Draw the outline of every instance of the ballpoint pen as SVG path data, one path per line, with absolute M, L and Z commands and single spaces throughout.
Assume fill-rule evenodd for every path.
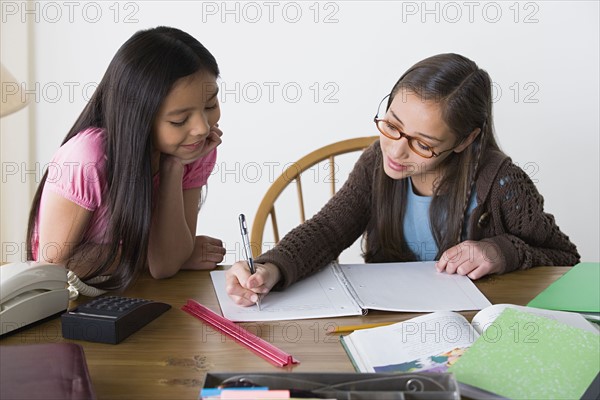
M 239 214 L 239 220 L 240 228 L 243 244 L 245 256 L 248 263 L 251 275 L 252 273 L 253 275 L 256 271 L 253 258 L 252 251 L 249 240 L 247 226 L 245 216 L 244 214 Z M 261 295 L 257 294 L 258 298 L 257 303 L 258 310 L 261 310 L 260 301 L 260 296 Z

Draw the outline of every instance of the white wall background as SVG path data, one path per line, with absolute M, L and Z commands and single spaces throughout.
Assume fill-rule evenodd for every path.
M 594 1 L 461 2 L 381 1 L 296 1 L 221 2 L 171 1 L 22 2 L 2 0 L 2 63 L 25 84 L 31 104 L 23 111 L 2 119 L 2 261 L 12 261 L 24 256 L 23 235 L 31 192 L 43 170 L 84 105 L 118 47 L 137 30 L 162 25 L 176 26 L 195 36 L 215 55 L 221 69 L 222 128 L 225 134 L 215 172 L 209 182 L 208 197 L 199 217 L 198 232 L 223 239 L 228 250 L 226 264 L 241 258 L 237 214 L 244 211 L 251 221 L 264 192 L 285 166 L 315 148 L 345 138 L 378 134 L 371 121 L 381 98 L 388 93 L 402 72 L 420 59 L 442 52 L 459 52 L 471 58 L 490 73 L 495 85 L 495 114 L 498 139 L 503 149 L 532 176 L 545 199 L 546 210 L 554 215 L 560 227 L 576 242 L 584 260 L 599 261 L 599 223 L 599 3 Z M 283 207 L 277 214 L 290 227 L 297 223 L 296 209 Z M 324 185 L 326 169 L 313 170 L 311 192 Z M 29 28 L 28 51 L 14 52 Z M 359 260 L 356 248 L 343 261 Z M 317 199 L 308 212 L 315 212 L 324 200 Z M 340 166 L 344 173 L 352 166 L 350 158 Z M 32 139 L 30 145 L 18 135 Z

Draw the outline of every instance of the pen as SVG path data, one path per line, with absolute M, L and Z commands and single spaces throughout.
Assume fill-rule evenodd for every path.
M 251 275 L 252 273 L 253 275 L 256 271 L 254 264 L 252 252 L 248 236 L 248 231 L 245 216 L 244 214 L 239 214 L 239 220 L 240 228 L 243 244 L 245 256 L 248 263 Z M 260 295 L 256 294 L 258 295 L 257 305 L 259 311 L 261 309 L 260 302 Z
M 392 322 L 370 323 L 366 324 L 352 325 L 339 326 L 333 327 L 327 331 L 328 334 L 343 333 L 350 332 L 361 329 L 365 329 L 377 327 L 384 326 L 396 323 L 397 321 Z

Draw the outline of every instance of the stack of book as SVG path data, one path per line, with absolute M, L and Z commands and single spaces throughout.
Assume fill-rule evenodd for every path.
M 600 265 L 596 263 L 583 263 L 576 266 L 532 300 L 527 307 L 503 304 L 486 307 L 475 315 L 470 323 L 460 314 L 453 312 L 436 312 L 391 325 L 358 330 L 340 339 L 358 372 L 398 373 L 425 372 L 452 372 L 459 383 L 463 395 L 474 398 L 565 399 L 600 399 L 600 327 L 592 322 L 600 316 Z

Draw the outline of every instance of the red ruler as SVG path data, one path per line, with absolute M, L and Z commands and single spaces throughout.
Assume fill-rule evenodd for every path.
M 284 367 L 293 364 L 300 363 L 293 356 L 285 352 L 233 322 L 215 313 L 208 308 L 193 300 L 189 299 L 181 309 L 203 321 L 215 329 L 229 336 L 239 343 L 245 346 L 266 360 L 279 367 Z

